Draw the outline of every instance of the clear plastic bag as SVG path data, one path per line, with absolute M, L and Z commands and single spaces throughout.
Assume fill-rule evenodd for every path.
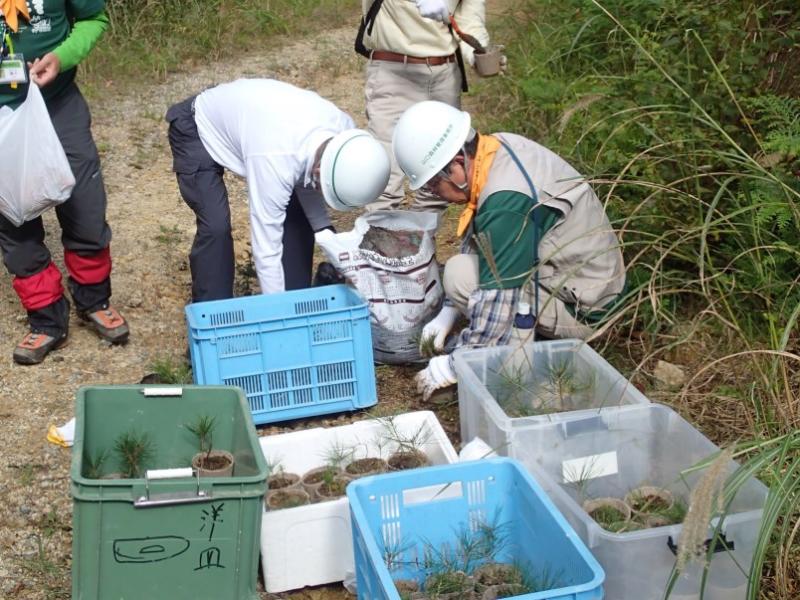
M 0 162 L 0 213 L 17 227 L 41 214 L 48 208 L 66 201 L 70 197 L 75 180 L 63 148 L 53 126 L 38 86 L 31 84 L 25 101 L 15 111 L 5 106 L 0 111 L 0 147 L 2 151 Z

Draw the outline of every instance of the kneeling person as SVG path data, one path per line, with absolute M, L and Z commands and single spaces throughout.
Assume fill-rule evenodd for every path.
M 576 170 L 556 154 L 533 141 L 512 133 L 480 134 L 471 128 L 470 115 L 441 102 L 421 102 L 408 109 L 398 121 L 393 138 L 393 151 L 413 190 L 424 187 L 449 202 L 464 205 L 457 232 L 462 239 L 462 253 L 447 261 L 444 272 L 445 304 L 441 311 L 423 330 L 422 339 L 433 337 L 435 347 L 440 351 L 460 312 L 469 319 L 469 325 L 460 334 L 455 347 L 508 344 L 514 316 L 520 303 L 533 305 L 536 334 L 549 338 L 587 338 L 593 333 L 593 327 L 614 304 L 625 286 L 625 270 L 619 243 L 597 196 Z M 451 356 L 437 356 L 417 375 L 418 387 L 426 399 L 437 389 L 456 383 Z

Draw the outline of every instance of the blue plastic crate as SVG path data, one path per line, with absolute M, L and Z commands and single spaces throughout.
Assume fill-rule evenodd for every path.
M 546 575 L 549 580 L 558 582 L 550 589 L 513 597 L 522 600 L 599 600 L 603 598 L 604 571 L 532 477 L 514 459 L 498 458 L 363 478 L 350 484 L 346 489 L 351 511 L 358 593 L 359 600 L 401 600 L 393 581 L 415 579 L 421 584 L 427 575 L 422 562 L 434 551 L 442 553 L 454 548 L 457 534 L 481 529 L 482 524 L 494 523 L 502 528 L 507 541 L 494 558 L 495 562 L 512 563 L 530 569 L 529 575 Z
M 366 302 L 352 289 L 344 285 L 334 285 L 280 293 L 190 304 L 186 309 L 194 383 L 238 386 L 245 391 L 255 425 L 369 407 L 377 402 L 369 313 Z

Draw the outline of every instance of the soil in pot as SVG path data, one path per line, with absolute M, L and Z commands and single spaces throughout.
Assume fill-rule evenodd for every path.
M 642 523 L 643 527 L 649 528 L 658 527 L 681 523 L 685 519 L 687 509 L 685 503 L 680 499 L 676 499 L 671 492 L 665 489 L 652 486 L 643 486 L 634 490 L 627 495 L 625 500 L 632 508 L 635 520 Z
M 267 495 L 265 501 L 268 510 L 277 510 L 296 507 L 310 503 L 310 497 L 305 491 L 299 488 L 287 488 L 270 491 Z
M 382 473 L 386 472 L 388 469 L 388 463 L 381 458 L 369 457 L 367 458 L 358 459 L 353 461 L 345 467 L 345 472 L 353 478 Z
M 503 598 L 509 598 L 527 593 L 527 589 L 524 585 L 517 583 L 506 583 L 502 584 L 493 585 L 485 589 L 480 597 L 480 600 L 497 600 Z
M 352 479 L 343 475 L 338 475 L 330 481 L 323 481 L 317 489 L 316 488 L 317 499 L 322 501 L 332 500 L 344 496 L 346 491 L 346 486 Z
M 524 579 L 523 574 L 515 565 L 499 563 L 487 563 L 476 569 L 473 575 L 477 590 L 482 592 L 484 588 L 506 584 L 522 584 Z
M 670 509 L 674 503 L 674 498 L 671 492 L 665 489 L 651 486 L 643 486 L 632 491 L 625 497 L 625 501 L 631 508 L 634 513 L 655 514 L 660 514 Z
M 312 499 L 316 497 L 318 488 L 327 480 L 331 480 L 344 473 L 340 468 L 331 466 L 323 466 L 309 470 L 302 476 L 301 481 L 302 486 Z
M 294 473 L 286 472 L 271 475 L 268 479 L 268 490 L 274 490 L 300 487 L 300 476 Z
M 618 532 L 623 526 L 623 524 L 629 522 L 631 517 L 631 509 L 625 502 L 617 498 L 600 498 L 584 502 L 583 508 L 600 526 L 609 531 L 613 531 L 609 527 L 614 527 Z
M 234 458 L 232 454 L 224 450 L 212 450 L 210 453 L 206 452 L 199 453 L 194 456 L 192 460 L 192 467 L 198 470 L 200 477 L 228 477 L 232 476 L 234 465 Z
M 431 463 L 427 456 L 422 452 L 418 450 L 409 450 L 405 451 L 400 451 L 393 454 L 389 457 L 388 462 L 390 469 L 395 471 L 412 469 L 422 467 L 429 466 Z

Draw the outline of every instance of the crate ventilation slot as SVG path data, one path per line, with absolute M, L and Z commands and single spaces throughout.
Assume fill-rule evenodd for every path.
M 312 343 L 320 343 L 351 339 L 350 321 L 336 321 L 336 322 L 317 324 L 312 326 Z
M 301 315 L 326 311 L 328 310 L 328 300 L 325 298 L 319 299 L 296 302 L 294 306 L 296 316 L 297 315 Z
M 229 326 L 244 323 L 245 319 L 243 310 L 236 310 L 234 311 L 229 311 L 217 313 L 213 313 L 209 315 L 210 322 L 212 326 Z
M 223 380 L 224 384 L 242 388 L 246 394 L 249 405 L 252 411 L 264 410 L 264 404 L 262 380 L 261 375 L 250 375 L 227 378 Z
M 485 484 L 483 480 L 473 481 L 467 482 L 467 500 L 469 505 L 482 505 L 486 503 L 486 497 Z
M 227 336 L 218 340 L 218 354 L 220 358 L 224 357 L 256 352 L 260 352 L 260 346 L 258 334 L 243 334 L 241 335 Z
M 344 362 L 321 365 L 317 367 L 317 379 L 320 384 L 348 382 L 352 382 L 354 376 L 353 361 L 344 361 Z
M 400 499 L 399 494 L 391 494 L 389 495 L 384 495 L 380 496 L 381 516 L 382 521 L 398 519 L 400 516 Z

